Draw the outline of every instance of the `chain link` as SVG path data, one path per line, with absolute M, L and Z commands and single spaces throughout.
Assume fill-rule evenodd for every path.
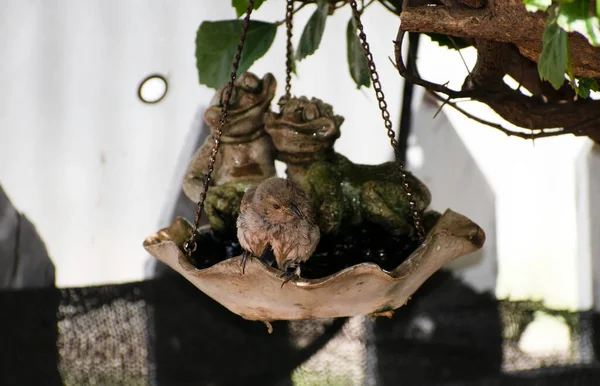
M 382 88 L 371 51 L 360 18 L 360 14 L 356 0 L 351 0 L 350 2 L 359 34 L 358 35 L 361 44 L 367 61 L 371 78 L 381 113 L 390 143 L 394 150 L 395 160 L 400 172 L 402 186 L 408 199 L 413 221 L 418 237 L 421 242 L 425 239 L 425 232 L 419 211 L 416 209 L 416 205 L 410 185 L 407 181 L 407 176 L 399 150 L 396 134 L 392 127 L 392 123 L 390 117 Z
M 227 119 L 228 110 L 233 90 L 234 83 L 237 77 L 237 72 L 240 64 L 241 56 L 249 25 L 250 18 L 254 5 L 255 0 L 249 0 L 248 6 L 242 27 L 242 32 L 233 63 L 229 82 L 224 90 L 225 94 L 223 101 L 218 129 L 214 137 L 214 144 L 211 153 L 208 168 L 204 176 L 203 188 L 200 197 L 195 214 L 192 232 L 189 238 L 183 245 L 184 251 L 190 256 L 197 249 L 197 244 L 195 238 L 201 217 L 215 164 L 223 129 Z
M 292 33 L 293 25 L 293 0 L 287 0 L 286 7 L 286 13 L 285 20 L 287 37 L 286 52 L 286 79 L 285 92 L 284 99 L 288 101 L 291 96 L 291 77 L 293 61 Z

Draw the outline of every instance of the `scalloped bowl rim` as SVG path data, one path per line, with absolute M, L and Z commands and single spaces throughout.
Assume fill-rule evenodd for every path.
M 280 289 L 284 281 L 279 270 L 269 266 L 259 259 L 253 257 L 247 261 L 245 275 L 241 271 L 241 256 L 228 258 L 204 269 L 198 269 L 191 263 L 181 247 L 191 230 L 190 224 L 183 218 L 176 219 L 170 226 L 146 238 L 144 246 L 148 252 L 171 267 L 202 291 L 233 312 L 249 320 L 286 320 L 336 317 L 378 313 L 401 307 L 414 292 L 432 275 L 450 261 L 481 248 L 485 240 L 485 234 L 482 229 L 466 217 L 448 209 L 427 236 L 426 241 L 420 245 L 397 267 L 391 271 L 385 270 L 375 263 L 367 262 L 354 265 L 322 278 L 292 280 Z M 202 227 L 205 232 L 209 227 Z

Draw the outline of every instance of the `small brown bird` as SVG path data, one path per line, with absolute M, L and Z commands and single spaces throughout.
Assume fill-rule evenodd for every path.
M 308 260 L 315 250 L 320 238 L 320 231 L 315 221 L 315 217 L 311 203 L 306 194 L 298 185 L 289 180 L 276 177 L 271 177 L 248 189 L 243 196 L 240 208 L 240 214 L 237 221 L 237 234 L 240 244 L 245 251 L 242 257 L 242 270 L 244 270 L 246 262 L 249 256 L 264 257 L 270 246 L 273 251 L 278 268 L 286 272 L 281 276 L 287 278 L 286 282 L 300 276 L 300 264 Z

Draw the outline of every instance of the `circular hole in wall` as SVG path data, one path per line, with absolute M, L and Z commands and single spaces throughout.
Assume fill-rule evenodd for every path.
M 168 83 L 165 77 L 159 74 L 153 74 L 148 76 L 140 82 L 138 90 L 138 97 L 142 102 L 151 104 L 156 103 L 162 100 L 166 96 L 168 89 Z

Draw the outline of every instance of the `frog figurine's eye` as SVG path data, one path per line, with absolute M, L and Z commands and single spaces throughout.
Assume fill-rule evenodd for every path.
M 252 92 L 256 91 L 259 88 L 260 82 L 259 78 L 256 75 L 252 74 L 246 73 L 243 75 L 243 79 L 241 79 L 242 83 L 242 88 L 247 91 Z
M 312 103 L 308 103 L 305 107 L 303 111 L 303 121 L 308 122 L 313 120 L 319 117 L 319 111 L 316 105 Z
M 229 102 L 231 106 L 232 105 L 237 105 L 239 97 L 239 95 L 238 91 L 236 87 L 233 87 L 232 90 L 232 94 Z M 223 106 L 225 101 L 226 95 L 226 91 L 225 93 L 226 88 L 224 88 L 222 93 L 221 96 L 221 106 Z

